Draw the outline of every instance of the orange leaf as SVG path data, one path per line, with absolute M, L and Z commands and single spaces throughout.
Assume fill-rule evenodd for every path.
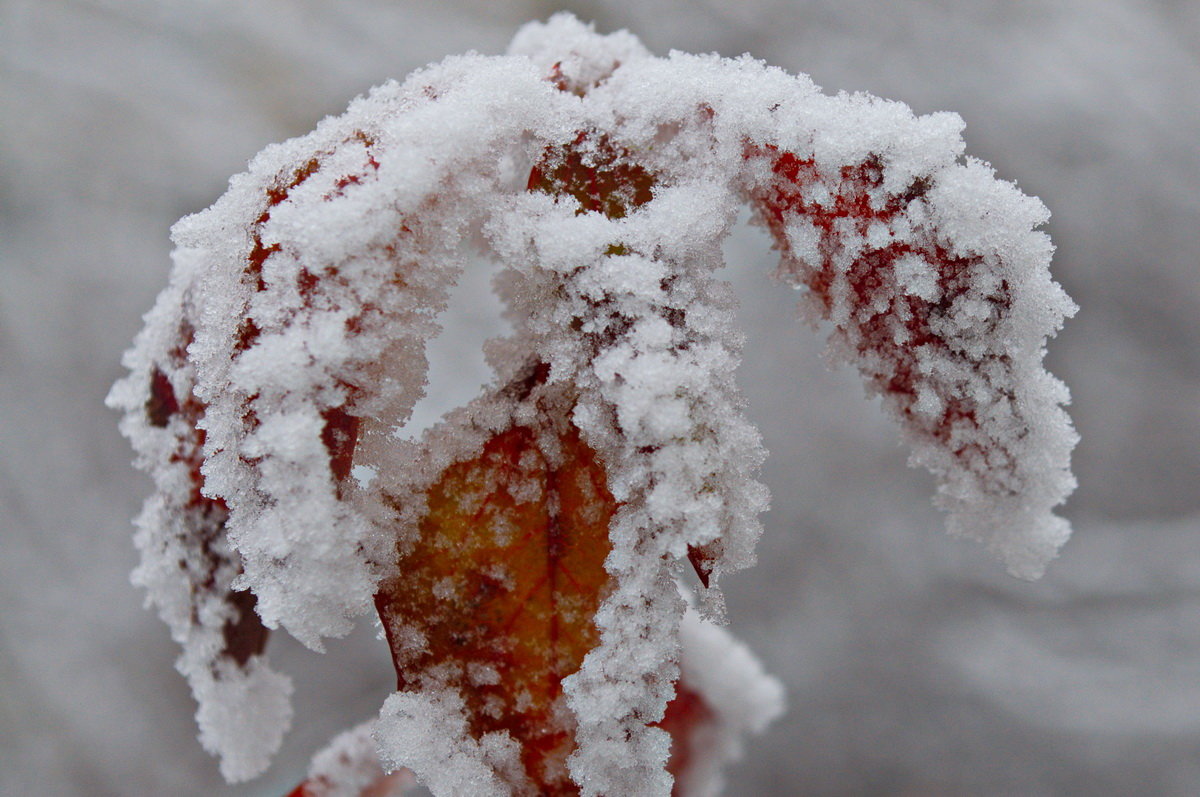
M 572 426 L 562 433 L 517 426 L 493 435 L 477 457 L 449 466 L 428 493 L 428 512 L 420 524 L 419 542 L 400 562 L 401 575 L 383 585 L 375 600 L 391 645 L 401 691 L 457 686 L 466 704 L 474 735 L 507 730 L 520 745 L 527 774 L 542 791 L 574 792 L 564 761 L 573 749 L 573 720 L 562 693 L 560 680 L 578 670 L 586 653 L 597 644 L 598 634 L 592 620 L 609 584 L 603 561 L 609 552 L 608 529 L 616 504 L 608 490 L 603 467 Z

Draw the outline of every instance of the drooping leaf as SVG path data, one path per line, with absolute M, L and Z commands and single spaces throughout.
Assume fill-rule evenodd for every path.
M 229 779 L 244 779 L 257 773 L 278 746 L 290 717 L 290 680 L 270 670 L 264 654 L 269 633 L 257 613 L 255 594 L 234 584 L 241 571 L 241 558 L 230 546 L 227 533 L 229 513 L 225 500 L 207 494 L 203 472 L 206 405 L 194 395 L 195 370 L 186 353 L 194 338 L 190 285 L 175 285 L 162 296 L 154 312 L 164 320 L 165 334 L 152 337 L 145 349 L 129 361 L 132 374 L 115 387 L 109 400 L 127 409 L 122 428 L 133 438 L 141 461 L 153 474 L 160 489 L 138 516 L 136 542 L 142 557 L 132 579 L 143 587 L 183 649 L 176 666 L 186 676 L 197 702 L 201 744 L 222 758 L 222 773 Z M 265 719 L 276 722 L 269 732 L 255 731 L 251 739 L 241 731 Z M 240 698 L 245 711 L 223 711 L 225 701 Z
M 753 194 L 754 205 L 784 255 L 779 274 L 804 290 L 811 315 L 834 323 L 833 353 L 858 368 L 870 388 L 896 416 L 914 449 L 913 460 L 929 468 L 939 480 L 938 504 L 950 511 L 949 530 L 985 540 L 1004 557 L 1013 575 L 1036 578 L 1070 531 L 1067 522 L 1049 512 L 1075 485 L 1067 466 L 1076 437 L 1059 403 L 1067 399 L 1064 387 L 1041 369 L 1045 339 L 1075 307 L 1045 273 L 1051 250 L 1048 238 L 1025 227 L 1047 216 L 1041 204 L 994 180 L 990 169 L 976 162 L 912 176 L 905 184 L 888 186 L 887 160 L 877 153 L 833 170 L 811 158 L 768 147 L 748 152 L 768 164 L 771 176 Z
M 440 793 L 530 791 L 669 792 L 666 730 L 691 717 L 668 766 L 687 783 L 714 784 L 744 732 L 758 732 L 780 706 L 771 688 L 744 714 L 715 683 L 736 678 L 744 697 L 767 681 L 748 654 L 711 655 L 733 643 L 718 638 L 686 667 L 687 614 L 675 578 L 684 559 L 696 570 L 715 614 L 715 579 L 752 564 L 767 492 L 755 477 L 764 453 L 733 378 L 741 350 L 731 292 L 716 277 L 723 239 L 748 199 L 784 254 L 780 273 L 805 295 L 811 318 L 832 321 L 834 352 L 855 365 L 901 423 L 919 461 L 935 473 L 951 530 L 985 539 L 1018 575 L 1037 575 L 1068 533 L 1052 510 L 1071 490 L 1066 390 L 1041 368 L 1045 342 L 1073 307 L 1049 276 L 1044 210 L 976 162 L 958 163 L 962 143 L 952 114 L 916 118 L 903 106 L 862 97 L 827 97 L 808 81 L 750 61 L 675 53 L 658 60 L 628 34 L 601 36 L 563 15 L 523 30 L 508 57 L 451 59 L 363 98 L 307 136 L 264 151 L 213 208 L 176 226 L 175 272 L 129 359 L 134 374 L 113 391 L 140 456 L 160 488 L 140 522 L 139 543 L 154 565 L 141 575 L 177 634 L 187 635 L 184 670 L 206 689 L 200 721 L 205 746 L 221 752 L 227 778 L 259 772 L 279 739 L 244 736 L 256 713 L 279 735 L 290 716 L 282 680 L 262 677 L 261 628 L 281 625 L 317 651 L 375 603 L 385 621 L 401 689 L 386 702 L 376 730 L 387 766 L 410 766 Z M 469 408 L 421 453 L 392 437 L 422 391 L 427 343 L 470 240 L 480 240 L 503 267 L 499 284 L 515 333 L 489 350 L 501 384 L 532 361 L 548 406 L 519 390 Z M 195 325 L 194 341 L 178 345 L 182 321 Z M 182 548 L 189 563 L 181 579 L 174 556 Z M 533 161 L 527 180 L 513 166 Z
M 610 582 L 603 564 L 609 550 L 609 522 L 616 506 L 606 486 L 603 468 L 572 426 L 558 431 L 548 424 L 544 429 L 518 425 L 493 435 L 476 457 L 451 465 L 428 492 L 428 512 L 420 522 L 419 538 L 399 562 L 399 575 L 384 584 L 376 601 L 392 649 L 400 690 L 458 689 L 466 705 L 474 735 L 506 730 L 520 745 L 527 776 L 539 790 L 567 794 L 573 789 L 564 762 L 573 749 L 573 720 L 562 695 L 561 679 L 575 672 L 598 640 L 593 618 Z

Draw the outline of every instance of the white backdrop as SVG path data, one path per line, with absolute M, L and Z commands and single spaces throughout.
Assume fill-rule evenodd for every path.
M 749 337 L 741 378 L 771 453 L 764 474 L 775 495 L 757 568 L 727 579 L 732 627 L 788 685 L 790 709 L 732 775 L 731 795 L 1200 794 L 1200 136 L 1200 6 L 1187 0 L 663 0 L 570 2 L 367 0 L 320 2 L 0 0 L 0 793 L 18 795 L 284 794 L 302 775 L 309 755 L 335 731 L 374 713 L 392 683 L 389 656 L 368 625 L 322 658 L 277 635 L 271 659 L 297 677 L 297 721 L 274 768 L 256 783 L 227 788 L 196 741 L 190 696 L 172 666 L 176 648 L 127 580 L 134 561 L 129 522 L 149 489 L 102 400 L 143 314 L 167 279 L 170 223 L 208 205 L 264 144 L 302 133 L 372 85 L 454 52 L 500 53 L 520 23 L 567 7 L 605 31 L 628 26 L 659 54 L 673 49 L 753 55 L 812 76 L 828 90 L 863 90 L 907 102 L 919 112 L 955 109 L 967 121 L 967 148 L 1050 205 L 1056 275 L 1083 309 L 1051 346 L 1050 368 L 1071 386 L 1081 442 L 1074 461 L 1081 487 L 1066 508 L 1076 535 L 1040 584 L 1016 583 L 973 545 L 942 536 L 928 476 L 905 468 L 896 434 L 850 373 L 825 370 L 821 339 L 792 320 L 793 294 L 767 280 L 773 260 L 761 231 L 741 230 L 726 249 Z M 488 283 L 482 271 L 465 279 L 438 349 L 426 418 L 470 397 L 485 374 L 476 346 L 497 323 L 474 310 Z

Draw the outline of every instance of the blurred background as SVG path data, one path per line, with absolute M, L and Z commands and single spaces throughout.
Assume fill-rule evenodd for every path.
M 371 86 L 454 52 L 501 53 L 519 24 L 567 8 L 606 32 L 627 26 L 659 55 L 674 49 L 752 55 L 812 77 L 829 91 L 866 91 L 909 103 L 918 113 L 952 109 L 965 117 L 967 149 L 1052 208 L 1056 276 L 1083 309 L 1050 346 L 1049 365 L 1073 390 L 1079 488 L 1065 509 L 1076 534 L 1040 583 L 1017 583 L 973 544 L 944 536 L 927 474 L 908 469 L 894 429 L 850 372 L 826 369 L 822 339 L 794 321 L 793 294 L 767 279 L 774 260 L 761 230 L 739 229 L 726 249 L 749 340 L 740 379 L 771 452 L 764 474 L 774 496 L 757 568 L 726 579 L 732 627 L 788 686 L 789 711 L 729 774 L 731 795 L 1200 795 L 1200 89 L 1200 4 L 1189 0 L 592 0 L 393 0 L 293 1 L 0 0 L 0 793 L 15 795 L 282 795 L 303 776 L 309 756 L 336 731 L 375 714 L 393 681 L 388 654 L 368 623 L 322 657 L 277 634 L 271 660 L 297 679 L 297 720 L 274 767 L 255 783 L 227 787 L 195 739 L 194 709 L 168 633 L 127 580 L 135 561 L 130 522 L 149 490 L 102 399 L 121 371 L 119 359 L 168 276 L 169 224 L 210 204 L 264 144 L 300 134 Z M 477 343 L 499 330 L 484 271 L 464 279 L 437 349 L 425 419 L 470 398 L 486 374 Z

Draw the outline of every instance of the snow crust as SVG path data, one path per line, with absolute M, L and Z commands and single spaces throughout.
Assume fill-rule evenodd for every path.
M 754 476 L 766 455 L 733 378 L 742 345 L 730 289 L 713 274 L 722 264 L 721 242 L 747 201 L 782 253 L 778 277 L 803 290 L 806 316 L 832 325 L 831 354 L 857 367 L 913 447 L 912 461 L 934 473 L 950 532 L 983 540 L 1018 577 L 1037 577 L 1070 532 L 1053 510 L 1075 486 L 1067 465 L 1076 437 L 1063 410 L 1067 389 L 1041 368 L 1046 340 L 1076 308 L 1050 277 L 1045 208 L 963 154 L 960 119 L 951 113 L 916 118 L 905 105 L 862 95 L 823 95 L 812 82 L 755 61 L 680 53 L 654 58 L 627 32 L 602 37 L 567 14 L 523 28 L 505 57 L 456 56 L 372 91 L 306 136 L 266 148 L 213 207 L 176 224 L 173 277 L 125 361 L 131 372 L 109 396 L 158 490 L 137 522 L 142 562 L 135 575 L 185 648 L 180 664 L 200 702 L 201 737 L 232 780 L 263 770 L 288 723 L 290 685 L 257 654 L 237 665 L 222 645 L 234 591 L 252 591 L 258 618 L 318 651 L 369 609 L 381 580 L 404 571 L 394 552 L 423 512 L 419 489 L 522 412 L 503 390 L 535 363 L 547 366 L 546 384 L 570 395 L 569 418 L 603 463 L 618 509 L 610 530 L 612 588 L 594 619 L 601 642 L 562 685 L 578 727 L 569 772 L 585 794 L 669 794 L 668 734 L 655 726 L 682 675 L 709 693 L 722 726 L 688 789 L 711 794 L 743 731 L 759 731 L 781 708 L 780 692 L 743 648 L 688 619 L 675 580 L 688 558 L 708 579 L 752 565 L 768 494 Z M 416 443 L 394 438 L 426 382 L 425 348 L 469 247 L 480 243 L 502 266 L 497 283 L 517 332 L 488 348 L 498 387 Z M 374 731 L 386 766 L 411 768 L 437 794 L 505 794 L 522 787 L 518 750 L 506 735 L 472 739 L 454 690 L 392 694 Z M 530 190 L 530 167 L 556 168 L 573 158 L 585 172 L 645 175 L 652 198 L 639 202 L 631 185 L 618 185 L 596 213 L 567 191 Z M 710 615 L 721 615 L 715 583 L 701 596 Z M 179 409 L 163 417 L 164 379 Z

